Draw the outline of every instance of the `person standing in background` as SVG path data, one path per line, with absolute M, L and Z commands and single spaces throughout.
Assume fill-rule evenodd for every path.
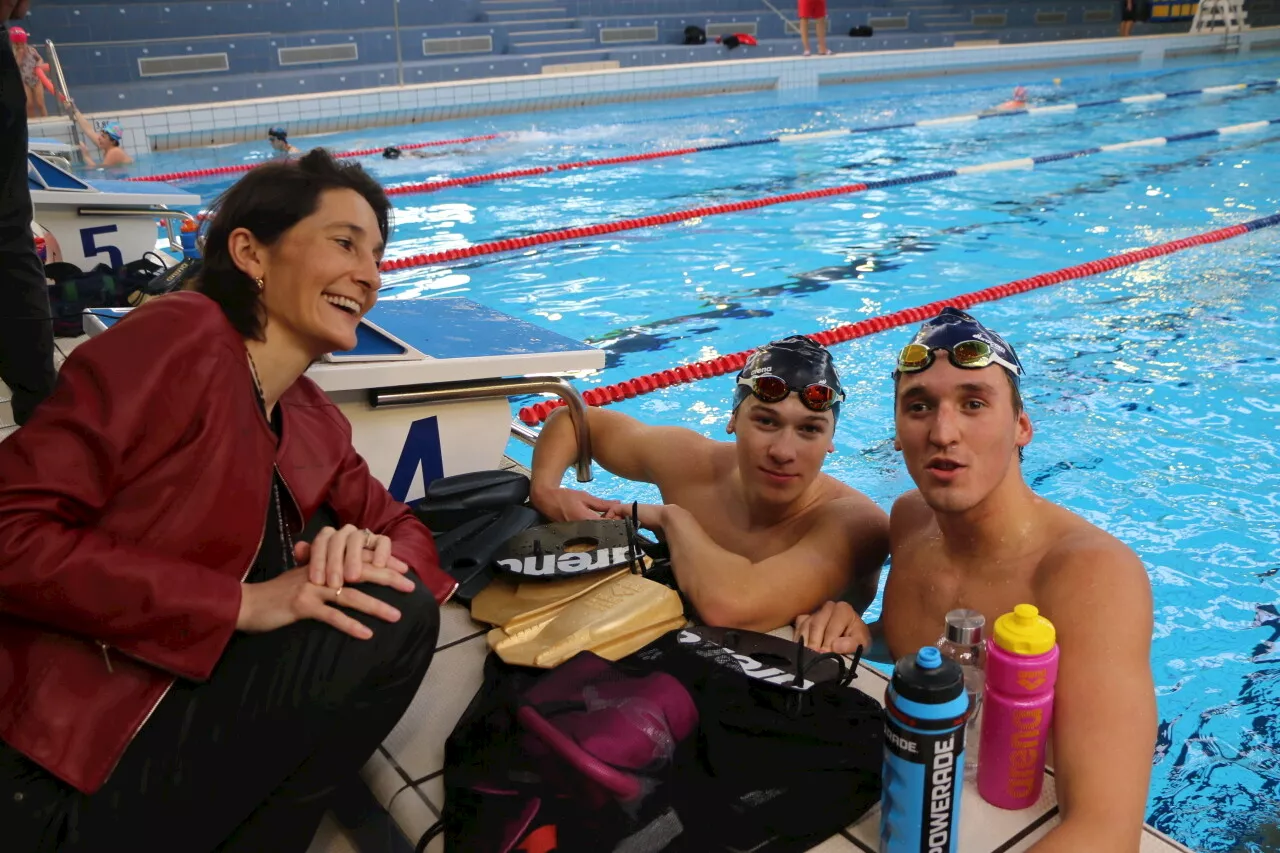
M 1133 23 L 1138 19 L 1137 0 L 1121 0 L 1121 12 L 1120 37 L 1127 37 L 1131 35 Z
M 10 48 L 7 28 L 0 49 L 0 379 L 11 389 L 13 415 L 18 424 L 24 423 L 37 405 L 49 395 L 55 383 L 52 323 L 44 273 L 36 252 L 32 230 L 33 210 L 27 178 L 26 157 L 28 141 L 25 90 L 18 64 Z M 29 0 L 0 0 L 0 21 L 20 20 L 29 9 Z
M 811 55 L 810 44 L 808 32 L 809 22 L 813 22 L 817 34 L 819 55 L 832 55 L 826 44 L 827 18 L 826 0 L 799 0 L 798 5 L 799 28 L 805 56 Z
M 27 114 L 29 118 L 38 117 L 46 117 L 48 113 L 44 99 L 44 92 L 37 74 L 37 69 L 47 70 L 48 66 L 35 48 L 30 45 L 28 33 L 20 26 L 12 25 L 9 28 L 9 37 L 15 57 L 18 61 L 27 99 Z

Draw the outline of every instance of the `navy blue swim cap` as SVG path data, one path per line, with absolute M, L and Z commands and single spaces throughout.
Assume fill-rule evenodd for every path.
M 791 391 L 798 392 L 810 385 L 821 385 L 833 389 L 836 400 L 830 408 L 834 418 L 838 420 L 840 407 L 844 394 L 831 354 L 825 347 L 803 335 L 793 335 L 758 348 L 749 357 L 737 377 L 738 381 L 734 388 L 733 407 L 734 412 L 752 392 L 751 388 L 740 380 L 768 376 L 774 376 L 784 380 Z
M 968 341 L 981 341 L 991 349 L 988 364 L 960 365 L 978 367 L 992 363 L 1001 365 L 1016 381 L 1025 372 L 1013 348 L 998 334 L 990 330 L 969 314 L 948 305 L 935 317 L 925 322 L 908 345 L 901 350 L 895 375 L 907 371 L 902 362 L 903 354 L 915 346 L 924 347 L 929 353 L 940 348 L 951 354 L 952 362 L 956 361 L 956 346 Z M 923 370 L 932 364 L 931 360 L 924 363 Z

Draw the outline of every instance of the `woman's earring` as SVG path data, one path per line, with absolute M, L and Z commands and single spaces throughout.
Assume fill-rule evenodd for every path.
M 260 293 L 264 288 L 264 283 L 263 278 L 259 277 L 254 280 Z

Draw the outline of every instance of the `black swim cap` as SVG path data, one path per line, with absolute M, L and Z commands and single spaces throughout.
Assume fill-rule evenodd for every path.
M 983 341 L 989 345 L 994 355 L 993 363 L 998 364 L 1017 380 L 1024 370 L 1013 348 L 998 334 L 990 330 L 966 312 L 947 305 L 939 314 L 922 325 L 910 343 L 923 345 L 930 350 L 941 349 L 951 352 L 954 346 L 968 340 Z
M 843 399 L 843 390 L 831 354 L 825 347 L 803 335 L 793 335 L 758 348 L 748 358 L 737 378 L 753 378 L 765 375 L 772 375 L 781 378 L 793 389 L 801 389 L 812 384 L 820 384 L 834 389 L 838 399 Z M 733 406 L 734 412 L 752 392 L 747 385 L 737 384 L 734 389 Z M 839 418 L 840 403 L 838 400 L 830 409 L 835 419 Z
M 382 156 L 386 159 L 399 159 L 402 155 L 401 150 L 394 146 L 388 146 L 382 151 Z
M 283 142 L 287 142 L 287 130 L 282 127 L 272 127 L 267 132 L 267 136 L 269 139 L 273 138 Z

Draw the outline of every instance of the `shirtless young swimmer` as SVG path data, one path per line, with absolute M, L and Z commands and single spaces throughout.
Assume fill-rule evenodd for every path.
M 891 512 L 891 561 L 880 622 L 890 655 L 896 659 L 937 641 L 949 610 L 969 607 L 984 614 L 988 626 L 1019 603 L 1033 604 L 1055 625 L 1060 652 L 1051 752 L 1062 821 L 1031 849 L 1038 853 L 1073 851 L 1133 853 L 1140 841 L 1157 726 L 1155 695 L 1149 658 L 1153 623 L 1151 590 L 1143 564 L 1127 546 L 1075 514 L 1035 495 L 1023 480 L 1020 458 L 1034 431 L 1018 391 L 1022 366 L 1010 345 L 966 313 L 950 308 L 925 324 L 898 356 L 895 384 L 895 442 L 918 489 L 899 497 Z M 845 603 L 828 603 L 811 617 L 800 617 L 797 627 L 810 646 L 846 653 L 867 640 L 867 628 Z
M 873 600 L 888 546 L 888 516 L 868 498 L 820 471 L 825 456 L 834 451 L 833 436 L 843 392 L 829 352 L 806 337 L 794 336 L 755 350 L 736 380 L 733 410 L 727 428 L 734 442 L 716 441 L 685 428 L 649 426 L 621 413 L 590 407 L 588 417 L 594 460 L 620 478 L 657 484 L 664 503 L 639 507 L 639 522 L 667 540 L 679 588 L 705 624 L 768 631 L 788 624 L 830 598 L 846 595 L 859 613 Z M 533 453 L 531 495 L 534 506 L 555 521 L 629 515 L 631 506 L 560 486 L 563 475 L 578 451 L 568 414 L 558 410 L 543 429 Z

